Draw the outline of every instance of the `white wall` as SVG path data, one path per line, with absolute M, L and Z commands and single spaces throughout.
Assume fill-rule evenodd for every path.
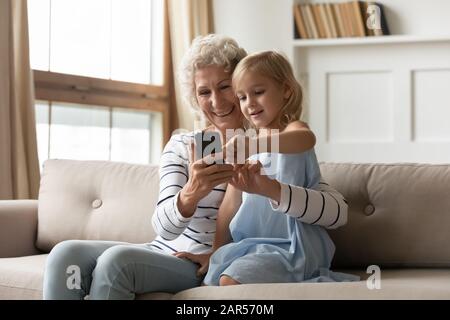
M 214 0 L 213 4 L 214 10 L 214 16 L 215 32 L 233 37 L 237 40 L 240 45 L 246 49 L 249 53 L 257 51 L 274 49 L 284 51 L 290 58 L 291 52 L 292 19 L 290 18 L 291 12 L 291 2 L 288 0 Z
M 450 30 L 450 21 L 449 17 L 450 11 L 450 1 L 446 0 L 383 0 L 375 2 L 382 3 L 386 9 L 386 17 L 392 34 L 405 34 L 426 35 L 449 34 Z M 329 2 L 345 2 L 349 0 L 332 0 Z M 311 1 L 309 2 L 324 2 L 329 0 Z
M 297 3 L 345 2 L 349 0 L 213 0 L 214 24 L 215 32 L 233 37 L 250 53 L 255 51 L 276 49 L 285 52 L 292 62 L 297 65 L 303 61 L 293 61 L 296 54 L 292 46 L 293 30 L 292 5 Z M 391 34 L 396 35 L 450 35 L 450 0 L 379 0 L 384 6 L 386 16 Z
M 316 0 L 312 1 L 274 0 L 213 0 L 215 31 L 233 37 L 250 52 L 272 49 L 284 50 L 289 56 L 292 36 L 293 19 L 291 15 L 291 7 L 294 2 L 310 3 L 333 2 L 344 2 L 349 0 Z M 450 0 L 382 0 L 376 1 L 385 5 L 388 24 L 392 34 L 401 34 L 434 35 L 450 33 Z
M 276 49 L 285 51 L 291 59 L 298 77 L 306 90 L 306 119 L 317 136 L 316 152 L 321 161 L 352 162 L 415 162 L 450 163 L 450 128 L 447 123 L 450 116 L 450 21 L 450 0 L 382 0 L 391 34 L 401 36 L 390 38 L 392 42 L 385 42 L 380 38 L 375 42 L 354 40 L 322 45 L 327 40 L 309 41 L 310 45 L 302 46 L 302 41 L 292 42 L 293 20 L 291 10 L 293 2 L 343 2 L 348 0 L 317 0 L 311 1 L 277 0 L 214 0 L 215 31 L 232 36 L 250 52 L 261 50 Z M 436 40 L 435 35 L 446 35 L 440 40 Z

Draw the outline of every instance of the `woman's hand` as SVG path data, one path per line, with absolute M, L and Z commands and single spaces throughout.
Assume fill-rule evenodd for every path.
M 233 176 L 234 172 L 233 164 L 210 164 L 214 162 L 210 159 L 215 157 L 213 156 L 208 156 L 204 158 L 196 160 L 194 153 L 194 145 L 191 144 L 190 160 L 189 167 L 189 178 L 186 184 L 181 190 L 178 201 L 178 208 L 182 215 L 186 217 L 192 216 L 195 211 L 198 202 L 212 191 L 213 188 L 221 184 L 229 182 Z
M 201 277 L 207 273 L 209 266 L 210 257 L 213 253 L 201 254 L 194 254 L 187 252 L 179 252 L 172 254 L 175 256 L 179 258 L 185 258 L 199 265 L 199 267 L 197 271 L 197 277 Z

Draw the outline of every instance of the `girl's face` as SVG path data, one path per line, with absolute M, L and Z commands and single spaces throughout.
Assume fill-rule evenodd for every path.
M 196 96 L 199 105 L 203 113 L 212 124 L 218 129 L 223 132 L 227 129 L 234 129 L 242 127 L 242 115 L 239 106 L 239 102 L 231 86 L 231 73 L 226 71 L 223 66 L 212 65 L 198 69 L 195 74 L 194 80 L 195 84 Z
M 257 128 L 265 128 L 280 129 L 279 126 L 280 110 L 288 100 L 290 93 L 290 91 L 287 85 L 277 83 L 272 79 L 255 72 L 246 72 L 240 80 L 240 84 L 236 91 L 237 97 L 239 98 L 241 110 L 245 117 Z

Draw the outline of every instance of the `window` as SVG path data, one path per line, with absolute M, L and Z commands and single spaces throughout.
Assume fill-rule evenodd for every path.
M 53 158 L 76 159 L 81 160 L 86 159 L 107 160 L 137 163 L 157 163 L 162 145 L 160 113 L 137 110 L 96 106 L 89 106 L 66 103 L 42 101 L 37 101 L 35 107 L 36 113 L 39 159 L 41 165 L 46 159 Z
M 169 116 L 168 81 L 169 68 L 166 23 L 164 0 L 28 0 L 31 67 L 34 71 L 36 99 L 36 114 L 39 156 L 41 164 L 48 158 L 58 158 L 123 161 L 137 163 L 154 163 L 158 161 L 163 142 L 168 138 L 166 123 Z

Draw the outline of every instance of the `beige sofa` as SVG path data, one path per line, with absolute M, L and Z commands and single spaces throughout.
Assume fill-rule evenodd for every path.
M 450 174 L 450 165 L 400 164 L 358 164 L 322 163 L 321 167 L 324 178 L 345 196 L 349 204 L 348 222 L 346 226 L 329 232 L 337 247 L 333 268 L 360 275 L 362 281 L 349 283 L 314 283 L 258 284 L 223 287 L 199 287 L 174 294 L 158 293 L 140 295 L 139 299 L 450 299 L 450 293 Z M 97 161 L 49 160 L 45 164 L 40 187 L 39 200 L 0 201 L 0 299 L 41 299 L 44 268 L 47 254 L 56 243 L 67 239 L 93 239 L 116 240 L 138 243 L 150 241 L 154 236 L 150 221 L 158 192 L 158 167 Z M 369 288 L 366 279 L 375 275 L 366 272 L 370 265 L 379 265 L 381 272 L 381 289 Z

